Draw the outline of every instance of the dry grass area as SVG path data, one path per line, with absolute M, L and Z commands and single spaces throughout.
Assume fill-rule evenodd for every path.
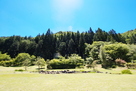
M 91 73 L 65 74 L 43 74 L 24 72 L 14 72 L 15 69 L 24 69 L 21 67 L 0 67 L 0 91 L 136 91 L 136 70 L 132 70 L 133 74 L 131 75 L 122 75 L 114 74 L 96 73 Z M 111 72 L 116 73 L 121 72 L 119 71 L 125 68 L 118 68 L 111 70 L 112 69 L 106 70 L 98 67 L 96 68 L 104 72 Z M 27 69 L 32 70 L 36 68 L 37 67 L 30 67 Z M 81 70 L 81 69 L 77 69 L 77 70 Z M 83 69 L 83 70 L 87 70 L 85 69 Z

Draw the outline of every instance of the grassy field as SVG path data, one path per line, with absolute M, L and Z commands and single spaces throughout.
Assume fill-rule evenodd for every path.
M 114 74 L 96 73 L 87 73 L 69 74 L 41 74 L 37 73 L 21 72 L 14 72 L 15 69 L 19 69 L 23 67 L 0 67 L 0 91 L 136 91 L 136 70 L 132 70 L 133 74 L 131 75 L 122 75 Z M 110 72 L 117 73 L 121 71 L 123 69 L 118 69 L 110 70 L 100 69 L 101 71 L 106 72 Z M 29 67 L 29 70 L 32 70 L 36 68 L 37 67 Z M 82 69 L 77 69 L 80 70 Z

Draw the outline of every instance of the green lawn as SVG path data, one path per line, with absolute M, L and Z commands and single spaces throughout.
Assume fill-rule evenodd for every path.
M 113 74 L 91 73 L 65 74 L 43 74 L 24 72 L 14 72 L 14 69 L 18 69 L 20 68 L 8 67 L 0 67 L 0 91 L 136 91 L 136 77 L 135 70 L 133 70 L 133 73 L 135 74 L 129 75 L 123 75 Z M 104 69 L 101 71 L 109 71 Z M 119 72 L 114 70 L 113 70 L 113 72 Z M 111 72 L 112 72 L 112 70 L 108 70 Z M 33 68 L 29 68 L 30 70 Z

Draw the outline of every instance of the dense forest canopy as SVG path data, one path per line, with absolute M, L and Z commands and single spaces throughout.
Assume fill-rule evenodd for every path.
M 135 44 L 136 42 L 136 29 L 134 30 L 129 31 L 122 34 L 118 33 L 114 30 L 113 29 L 108 32 L 103 31 L 102 29 L 98 28 L 94 33 L 91 28 L 86 32 L 80 33 L 79 31 L 75 32 L 69 32 L 71 31 L 65 32 L 63 32 L 61 31 L 57 33 L 53 34 L 49 28 L 45 34 L 44 32 L 41 36 L 40 34 L 35 37 L 27 37 L 15 36 L 15 35 L 8 37 L 0 37 L 0 50 L 2 53 L 6 53 L 10 55 L 12 58 L 16 57 L 18 53 L 28 53 L 32 55 L 40 56 L 46 59 L 51 59 L 54 57 L 54 53 L 58 52 L 63 56 L 68 56 L 73 53 L 78 54 L 84 58 L 85 47 L 84 43 L 92 44 L 95 41 L 99 41 L 112 42 L 112 43 L 116 42 L 120 42 L 128 44 Z
M 19 53 L 27 53 L 31 55 L 39 56 L 45 59 L 52 59 L 54 58 L 56 53 L 58 53 L 64 57 L 67 58 L 72 54 L 77 54 L 83 58 L 84 59 L 91 57 L 94 60 L 102 60 L 98 62 L 101 62 L 105 56 L 105 60 L 116 60 L 117 58 L 121 58 L 127 61 L 131 60 L 130 59 L 130 55 L 134 55 L 134 59 L 136 55 L 136 52 L 130 49 L 134 48 L 135 51 L 136 49 L 135 45 L 136 43 L 136 29 L 120 34 L 121 33 L 116 33 L 115 29 L 114 31 L 113 29 L 108 32 L 105 31 L 99 28 L 94 32 L 91 28 L 86 32 L 84 32 L 80 33 L 79 31 L 75 32 L 67 31 L 68 32 L 63 32 L 61 31 L 54 34 L 52 33 L 50 29 L 48 29 L 46 33 L 40 34 L 39 34 L 35 37 L 27 37 L 15 36 L 15 35 L 8 37 L 0 37 L 0 49 L 1 53 L 7 53 L 11 58 L 15 58 Z M 116 49 L 120 50 L 120 52 L 116 51 Z M 117 56 L 114 55 L 116 54 Z M 131 50 L 131 54 L 130 52 Z M 103 54 L 104 52 L 104 56 Z

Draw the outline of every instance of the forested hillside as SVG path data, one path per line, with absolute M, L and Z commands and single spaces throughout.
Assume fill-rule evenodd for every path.
M 41 36 L 40 34 L 35 37 L 26 37 L 16 36 L 14 35 L 10 37 L 0 37 L 0 51 L 3 53 L 8 53 L 12 58 L 16 57 L 18 53 L 22 53 L 23 52 L 28 53 L 32 55 L 40 56 L 46 59 L 51 59 L 54 57 L 54 53 L 58 52 L 63 56 L 68 56 L 73 53 L 78 54 L 83 57 L 84 57 L 85 47 L 84 43 L 92 44 L 94 40 L 95 41 L 102 41 L 115 43 L 113 42 L 119 42 L 131 44 L 135 44 L 136 42 L 136 30 L 125 32 L 127 33 L 120 34 L 113 30 L 111 30 L 108 32 L 106 32 L 99 28 L 94 33 L 91 28 L 86 32 L 80 33 L 79 31 L 75 32 L 61 32 L 61 31 L 55 34 L 52 33 L 50 29 L 44 34 L 44 32 Z
M 87 60 L 87 58 L 92 57 L 94 61 L 95 60 L 102 60 L 104 56 L 99 56 L 100 54 L 103 55 L 103 53 L 107 53 L 108 55 L 105 56 L 105 60 L 107 59 L 111 60 L 115 60 L 118 58 L 122 58 L 123 60 L 130 61 L 130 57 L 131 59 L 133 58 L 129 56 L 132 55 L 136 55 L 135 52 L 136 51 L 130 52 L 130 49 L 134 49 L 135 51 L 136 37 L 136 30 L 129 31 L 122 34 L 118 33 L 115 32 L 117 31 L 111 30 L 108 32 L 101 30 L 103 29 L 98 28 L 95 32 L 90 28 L 87 32 L 84 32 L 80 33 L 79 31 L 75 32 L 67 31 L 69 32 L 63 32 L 61 31 L 57 33 L 53 34 L 49 28 L 46 33 L 40 34 L 35 37 L 27 37 L 15 36 L 15 35 L 8 37 L 0 37 L 0 49 L 1 53 L 7 53 L 11 58 L 15 58 L 19 53 L 28 53 L 31 55 L 39 56 L 45 59 L 53 59 L 55 55 L 55 53 L 58 53 L 64 57 L 67 58 L 72 54 L 77 54 L 82 57 L 82 58 Z M 115 51 L 117 49 L 121 51 L 117 53 L 118 52 L 112 54 L 110 51 L 113 50 Z M 113 55 L 117 55 L 116 57 Z M 124 48 L 124 49 L 122 48 L 123 46 Z
M 135 30 L 131 30 L 126 32 L 121 35 L 124 36 L 126 40 L 126 43 L 132 44 L 136 44 L 136 28 Z

